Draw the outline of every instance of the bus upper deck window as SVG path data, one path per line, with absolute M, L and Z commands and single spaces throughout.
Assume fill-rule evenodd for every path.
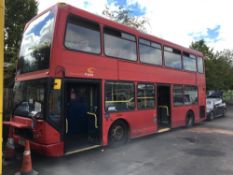
M 164 47 L 164 55 L 165 65 L 168 67 L 179 69 L 182 69 L 181 52 L 180 50 L 168 47 Z
M 200 73 L 204 73 L 204 68 L 203 59 L 200 57 L 197 58 L 198 68 L 198 72 Z
M 183 62 L 184 70 L 192 71 L 196 71 L 197 70 L 196 63 L 196 57 L 194 55 L 184 52 L 183 55 Z
M 72 16 L 70 16 L 68 20 L 64 43 L 67 48 L 70 49 L 79 51 L 92 53 L 97 54 L 99 54 L 101 49 L 100 48 L 100 32 L 99 25 L 95 23 L 78 17 Z
M 135 36 L 109 27 L 105 27 L 104 30 L 104 50 L 106 55 L 109 56 L 117 58 L 119 58 L 127 60 L 135 61 L 137 60 L 136 43 L 136 38 Z

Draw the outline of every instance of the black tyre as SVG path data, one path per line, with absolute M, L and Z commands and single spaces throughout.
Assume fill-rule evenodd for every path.
M 214 119 L 214 113 L 212 112 L 211 111 L 208 117 L 208 120 L 211 121 Z
M 186 116 L 186 128 L 190 128 L 194 126 L 194 114 L 192 112 L 188 112 Z
M 226 108 L 225 110 L 224 108 L 223 112 L 222 117 L 225 117 Z
M 124 122 L 120 120 L 118 121 L 117 121 L 111 126 L 108 134 L 109 144 L 113 146 L 118 145 L 120 145 L 126 143 L 128 139 L 128 128 L 125 122 Z

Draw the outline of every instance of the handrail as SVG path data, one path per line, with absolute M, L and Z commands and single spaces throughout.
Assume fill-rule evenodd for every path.
M 163 105 L 159 105 L 158 108 L 162 108 L 166 109 L 167 115 L 168 117 L 169 115 L 169 110 L 168 106 Z
M 97 119 L 97 115 L 96 114 L 91 112 L 87 112 L 87 114 L 93 116 L 95 119 L 95 128 L 98 128 Z
M 68 133 L 68 129 L 69 125 L 67 118 L 66 119 L 66 126 L 65 131 L 66 129 L 66 135 Z
M 109 101 L 105 101 L 105 103 L 123 103 L 134 102 L 134 98 L 131 98 L 127 100 L 115 100 Z M 137 97 L 137 99 L 145 99 L 143 100 L 148 99 L 154 99 L 154 97 Z

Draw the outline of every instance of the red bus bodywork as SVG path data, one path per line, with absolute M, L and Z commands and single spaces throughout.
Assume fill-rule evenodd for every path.
M 128 27 L 73 7 L 69 5 L 62 4 L 58 4 L 48 9 L 55 13 L 55 26 L 52 45 L 49 69 L 17 75 L 16 81 L 20 81 L 31 80 L 41 78 L 65 78 L 73 78 L 93 80 L 99 80 L 101 88 L 101 129 L 101 145 L 108 145 L 108 132 L 113 122 L 120 118 L 126 121 L 129 127 L 129 137 L 134 138 L 158 132 L 158 126 L 153 121 L 157 114 L 157 108 L 146 110 L 138 110 L 136 107 L 134 111 L 120 112 L 116 112 L 108 114 L 105 110 L 104 97 L 105 92 L 104 89 L 106 80 L 115 80 L 137 82 L 148 82 L 158 84 L 167 84 L 171 86 L 178 84 L 189 85 L 196 85 L 198 88 L 198 98 L 199 100 L 197 105 L 192 105 L 174 106 L 171 94 L 171 128 L 185 126 L 185 117 L 188 110 L 193 110 L 195 118 L 195 124 L 206 119 L 200 117 L 200 106 L 205 106 L 205 74 L 170 68 L 164 66 L 154 66 L 147 64 L 142 64 L 139 60 L 135 61 L 116 59 L 105 56 L 103 49 L 103 39 L 101 41 L 102 48 L 100 54 L 91 54 L 69 50 L 64 45 L 64 38 L 66 30 L 67 17 L 71 14 L 79 16 L 86 19 L 89 19 L 98 23 L 102 32 L 104 26 L 110 26 L 136 36 L 136 38 L 142 37 L 161 44 L 163 46 L 172 47 L 199 57 L 203 57 L 201 53 L 191 49 L 185 48 L 167 41 L 138 31 Z M 60 132 L 44 120 L 38 120 L 35 128 L 31 129 L 31 133 L 32 137 L 31 142 L 32 149 L 49 156 L 60 156 L 65 154 L 64 147 L 64 141 L 61 136 L 64 130 Z M 11 120 L 17 123 L 28 123 L 28 126 L 32 125 L 32 119 L 19 116 L 13 116 Z M 20 137 L 15 133 L 15 140 L 19 143 Z M 173 94 L 171 87 L 169 93 Z M 101 38 L 103 38 L 103 34 L 101 31 Z M 64 75 L 62 74 L 61 67 Z

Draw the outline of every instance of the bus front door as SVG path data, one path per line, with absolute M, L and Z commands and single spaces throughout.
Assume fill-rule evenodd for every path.
M 65 110 L 66 110 L 65 129 L 65 150 L 66 154 L 80 151 L 84 149 L 95 147 L 100 145 L 101 139 L 100 135 L 101 133 L 100 126 L 101 122 L 100 113 L 101 108 L 100 107 L 100 83 L 81 82 L 77 83 L 71 82 L 66 84 L 66 102 L 67 106 Z

